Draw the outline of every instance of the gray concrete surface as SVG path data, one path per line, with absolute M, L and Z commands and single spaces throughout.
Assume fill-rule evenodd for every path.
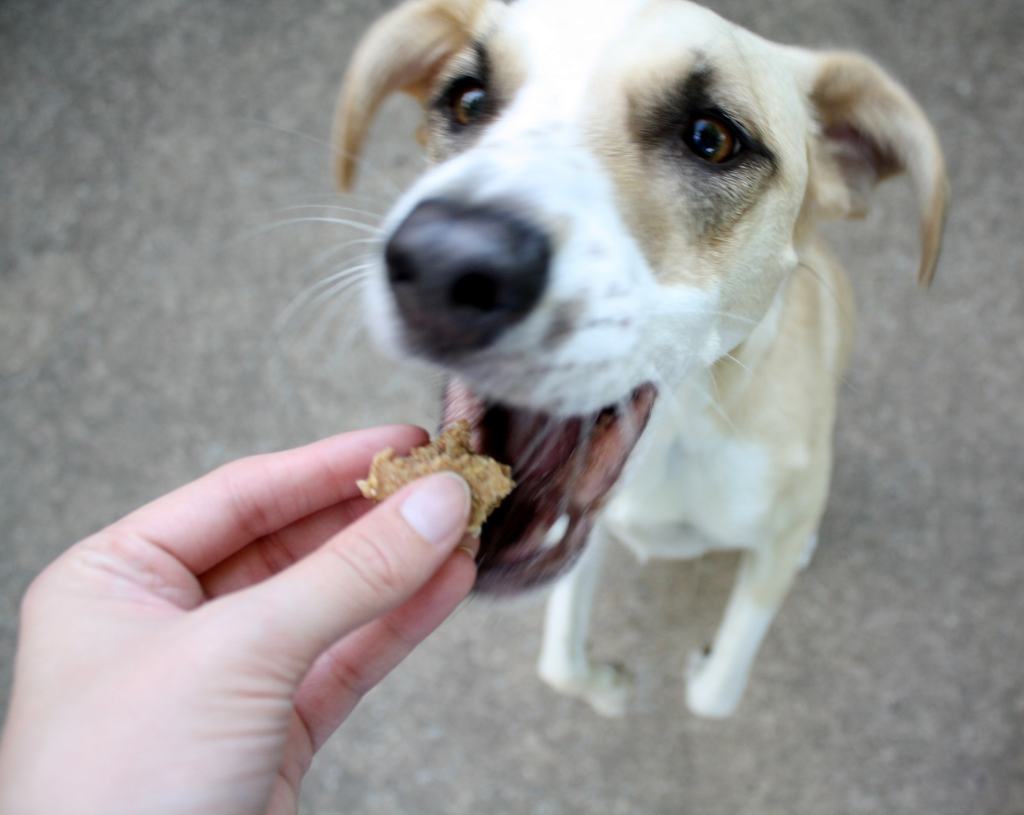
M 725 724 L 695 720 L 682 707 L 683 656 L 713 632 L 735 562 L 729 557 L 642 566 L 618 555 L 596 617 L 596 652 L 631 664 L 639 680 L 631 716 L 611 722 L 551 693 L 533 677 L 541 604 L 472 602 L 367 700 L 321 755 L 305 786 L 305 811 L 313 813 L 592 813 L 1021 815 L 1024 811 L 1024 334 L 1024 252 L 1021 248 L 1024 6 L 1017 0 L 978 3 L 868 0 L 719 1 L 714 7 L 768 37 L 810 45 L 843 45 L 871 52 L 907 83 L 935 120 L 949 157 L 956 202 L 937 284 L 925 294 L 912 284 L 915 255 L 909 193 L 898 184 L 886 188 L 868 221 L 832 230 L 860 298 L 861 330 L 840 419 L 834 489 L 816 561 L 797 586 L 765 645 L 740 712 Z M 306 310 L 280 339 L 268 330 L 290 299 L 325 272 L 310 260 L 353 233 L 319 225 L 259 229 L 295 214 L 280 210 L 331 192 L 325 139 L 337 80 L 361 29 L 389 4 L 380 0 L 297 0 L 257 3 L 168 0 L 5 0 L 0 6 L 0 697 L 5 699 L 19 596 L 30 577 L 67 544 L 148 498 L 234 456 L 282 447 L 380 419 L 432 421 L 432 383 L 423 376 L 355 354 L 355 312 L 346 306 Z M 411 137 L 415 116 L 407 105 L 393 103 L 376 130 L 359 204 L 376 211 L 422 166 Z

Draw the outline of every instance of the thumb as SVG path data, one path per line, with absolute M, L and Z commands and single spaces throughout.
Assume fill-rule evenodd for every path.
M 237 620 L 252 620 L 271 636 L 259 640 L 298 658 L 305 667 L 336 640 L 407 601 L 423 586 L 450 556 L 465 534 L 470 507 L 470 492 L 467 483 L 459 476 L 445 471 L 414 482 L 359 519 L 301 561 L 252 588 L 222 598 L 229 616 Z

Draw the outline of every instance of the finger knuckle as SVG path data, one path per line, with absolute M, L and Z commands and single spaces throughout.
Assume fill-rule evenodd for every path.
M 329 660 L 326 668 L 332 684 L 343 694 L 349 695 L 352 699 L 357 700 L 361 698 L 371 689 L 374 684 L 363 668 L 358 664 L 347 658 L 338 657 Z
M 345 567 L 372 592 L 389 595 L 400 592 L 405 584 L 404 573 L 399 557 L 394 549 L 386 547 L 374 537 L 358 529 L 352 529 L 350 535 L 345 536 L 330 547 L 331 551 L 341 559 Z
M 378 620 L 383 629 L 385 636 L 402 649 L 409 652 L 417 643 L 416 639 L 405 626 L 400 623 L 393 615 L 388 615 Z
M 271 575 L 283 571 L 296 563 L 299 559 L 279 532 L 271 532 L 263 537 L 253 548 L 259 560 L 265 573 Z

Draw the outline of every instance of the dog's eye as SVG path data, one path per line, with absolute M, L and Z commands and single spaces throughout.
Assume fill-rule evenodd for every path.
M 452 116 L 455 122 L 461 126 L 468 126 L 480 119 L 486 111 L 487 93 L 483 86 L 476 80 L 464 80 L 455 84 L 452 88 L 449 95 L 449 103 Z
M 689 149 L 700 158 L 710 163 L 717 164 L 725 163 L 738 154 L 742 148 L 742 144 L 734 129 L 725 120 L 712 116 L 706 115 L 694 119 L 687 127 L 684 138 Z

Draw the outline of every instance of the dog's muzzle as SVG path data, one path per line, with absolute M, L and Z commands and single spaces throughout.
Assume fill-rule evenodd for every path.
M 487 393 L 473 375 L 473 361 L 538 309 L 552 278 L 552 240 L 524 211 L 509 201 L 479 204 L 439 197 L 421 201 L 394 229 L 385 247 L 387 282 L 408 353 L 433 361 L 450 376 L 444 392 L 441 427 L 462 419 L 470 423 L 474 448 L 511 466 L 517 487 L 483 528 L 478 556 L 477 592 L 512 593 L 543 585 L 566 571 L 583 551 L 596 516 L 608 498 L 650 416 L 656 393 L 652 384 L 640 384 L 602 408 L 578 414 L 548 413 L 530 404 L 528 394 L 509 403 Z M 524 331 L 521 353 L 505 360 L 512 377 L 543 361 L 550 350 L 531 342 Z M 485 364 L 493 375 L 497 361 Z M 518 340 L 509 336 L 507 346 Z
M 469 205 L 445 199 L 434 199 L 421 202 L 394 231 L 385 249 L 388 282 L 408 339 L 417 351 L 440 361 L 490 346 L 506 330 L 525 318 L 539 301 L 547 283 L 551 251 L 548 235 L 523 217 L 494 205 Z

